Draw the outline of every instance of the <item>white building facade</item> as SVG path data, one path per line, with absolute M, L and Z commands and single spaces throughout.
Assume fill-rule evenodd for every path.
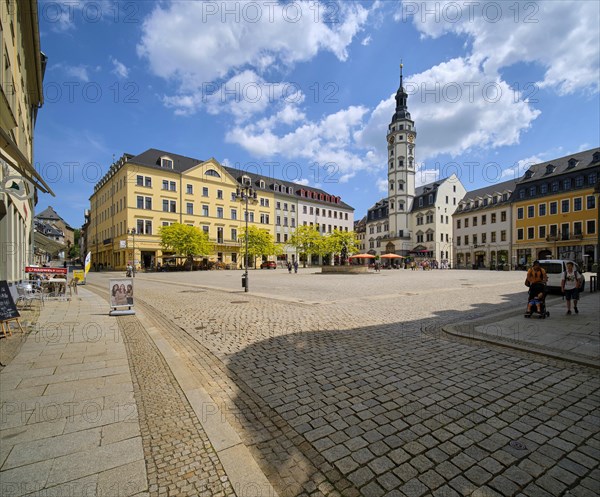
M 469 192 L 468 192 L 460 202 L 453 217 L 454 231 L 453 251 L 455 255 L 455 267 L 473 269 L 508 269 L 510 265 L 510 258 L 512 250 L 512 217 L 511 196 L 516 184 L 515 179 Z
M 414 233 L 416 246 L 411 250 L 411 254 L 419 255 L 429 259 L 448 262 L 453 268 L 454 264 L 452 248 L 453 240 L 453 228 L 452 217 L 458 206 L 460 199 L 464 197 L 466 190 L 457 176 L 453 174 L 447 178 L 418 188 L 416 194 L 412 215 L 414 222 Z
M 452 262 L 452 216 L 466 191 L 459 178 L 455 175 L 419 187 L 415 185 L 416 164 L 415 159 L 417 132 L 407 107 L 407 94 L 403 87 L 402 72 L 400 78 L 400 86 L 396 94 L 396 109 L 388 129 L 387 137 L 388 165 L 388 197 L 376 202 L 368 211 L 366 220 L 365 243 L 367 250 L 374 255 L 393 253 L 406 257 L 421 258 Z

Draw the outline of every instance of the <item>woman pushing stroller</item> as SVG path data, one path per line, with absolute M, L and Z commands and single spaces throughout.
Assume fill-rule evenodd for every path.
M 545 317 L 550 314 L 545 311 L 546 283 L 548 279 L 546 272 L 540 265 L 538 260 L 535 260 L 532 267 L 528 270 L 525 285 L 529 287 L 528 302 L 526 317 L 530 317 L 536 310 L 540 317 Z

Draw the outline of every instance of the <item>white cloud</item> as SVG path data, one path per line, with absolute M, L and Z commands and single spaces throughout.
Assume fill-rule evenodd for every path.
M 129 69 L 121 62 L 116 59 L 117 58 L 110 57 L 110 59 L 113 65 L 113 69 L 112 72 L 121 78 L 127 78 L 129 75 Z
M 561 1 L 533 2 L 528 1 L 510 2 L 456 2 L 448 0 L 437 0 L 417 3 L 403 3 L 396 15 L 397 20 L 407 21 L 411 19 L 417 29 L 425 36 L 436 38 L 448 33 L 466 36 L 472 46 L 472 58 L 481 63 L 486 74 L 493 74 L 518 62 L 536 63 L 545 69 L 544 79 L 536 83 L 541 87 L 553 87 L 561 94 L 571 93 L 578 90 L 599 91 L 600 83 L 598 76 L 600 69 L 600 31 L 598 25 L 600 6 L 599 2 Z M 414 16 L 406 15 L 416 11 Z
M 38 12 L 40 18 L 45 25 L 49 26 L 51 30 L 57 33 L 65 33 L 75 29 L 77 23 L 96 23 L 102 21 L 114 22 L 119 14 L 118 7 L 113 0 L 74 0 L 68 1 L 40 0 Z
M 417 129 L 417 156 L 421 161 L 443 154 L 457 156 L 477 147 L 493 148 L 518 143 L 522 133 L 530 127 L 532 122 L 540 113 L 518 97 L 507 84 L 496 76 L 490 77 L 483 73 L 478 65 L 467 59 L 456 58 L 441 64 L 405 80 L 405 87 L 408 94 L 408 107 Z M 360 144 L 378 152 L 379 159 L 385 162 L 387 153 L 384 138 L 395 109 L 395 95 L 391 95 L 374 109 L 366 126 L 357 133 L 356 140 Z
M 224 113 L 232 114 L 237 122 L 243 121 L 257 113 L 264 112 L 269 106 L 282 107 L 281 111 L 268 119 L 272 120 L 277 119 L 282 123 L 289 124 L 303 117 L 298 111 L 295 105 L 304 101 L 304 95 L 296 85 L 288 82 L 270 83 L 252 70 L 244 70 L 225 81 L 204 84 L 201 88 L 180 93 L 176 95 L 163 97 L 163 101 L 166 106 L 174 109 L 177 115 L 191 115 L 202 109 L 213 115 Z
M 366 46 L 368 46 L 372 40 L 371 36 L 369 35 L 368 35 L 361 41 L 361 45 Z
M 278 124 L 281 120 L 276 117 L 259 121 L 253 124 L 236 126 L 226 134 L 226 141 L 237 144 L 256 157 L 282 157 L 288 159 L 299 159 L 312 164 L 311 170 L 314 183 L 331 181 L 346 182 L 359 170 L 366 170 L 372 165 L 368 151 L 356 149 L 353 137 L 357 129 L 364 125 L 363 118 L 368 112 L 367 108 L 360 106 L 352 106 L 329 115 L 316 122 L 306 120 L 304 116 L 297 108 L 287 106 L 277 115 L 291 115 L 291 123 L 299 124 L 291 131 L 278 131 Z
M 387 194 L 388 188 L 388 182 L 387 178 L 378 178 L 376 181 L 376 186 L 379 192 L 384 193 L 382 194 Z
M 524 173 L 533 165 L 547 161 L 548 153 L 542 153 L 540 154 L 536 154 L 520 160 L 513 165 L 504 169 L 502 175 L 502 181 L 506 181 L 510 179 L 514 179 L 516 180 L 523 176 Z
M 87 67 L 83 65 L 76 66 L 64 66 L 65 71 L 68 76 L 76 78 L 84 82 L 89 82 L 90 80 Z
M 405 89 L 409 92 L 408 107 L 416 124 L 417 138 L 416 154 L 422 170 L 416 183 L 422 184 L 437 180 L 438 171 L 426 168 L 424 162 L 443 154 L 455 157 L 483 148 L 487 149 L 516 144 L 540 113 L 512 91 L 506 83 L 496 76 L 492 78 L 483 73 L 479 65 L 465 59 L 457 58 L 405 79 Z M 290 106 L 273 116 L 248 125 L 239 124 L 226 135 L 228 141 L 239 145 L 255 156 L 262 157 L 279 156 L 324 164 L 330 162 L 337 166 L 336 177 L 345 182 L 359 170 L 384 170 L 387 162 L 387 145 L 385 139 L 388 126 L 395 111 L 395 93 L 371 110 L 361 106 L 353 106 L 323 117 L 317 122 L 307 120 L 296 106 Z M 297 127 L 291 131 L 277 128 L 282 122 L 284 113 L 295 118 L 287 123 Z
M 362 29 L 370 12 L 359 4 L 340 2 L 334 22 L 323 22 L 332 10 L 326 5 L 304 0 L 287 3 L 243 1 L 233 2 L 173 2 L 159 4 L 145 20 L 142 27 L 142 36 L 137 48 L 139 55 L 148 60 L 153 73 L 178 85 L 178 94 L 166 98 L 165 102 L 181 113 L 196 112 L 206 98 L 199 94 L 201 89 L 216 82 L 230 81 L 257 73 L 262 75 L 268 71 L 286 71 L 297 63 L 310 60 L 320 52 L 329 51 L 342 62 L 348 58 L 347 47 Z M 247 101 L 241 115 L 264 110 L 264 100 L 253 102 Z

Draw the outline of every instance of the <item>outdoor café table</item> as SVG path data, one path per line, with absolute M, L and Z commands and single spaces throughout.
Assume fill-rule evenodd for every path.
M 52 278 L 48 280 L 42 280 L 42 285 L 43 293 L 49 298 L 66 298 L 66 290 L 67 280 L 63 278 Z

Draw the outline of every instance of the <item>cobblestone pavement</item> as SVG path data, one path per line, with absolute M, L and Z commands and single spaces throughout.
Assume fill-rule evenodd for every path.
M 135 399 L 138 409 L 143 448 L 148 477 L 148 488 L 150 497 L 217 497 L 236 496 L 226 474 L 198 419 L 164 359 L 151 339 L 134 316 L 118 317 L 118 323 L 126 346 L 131 368 Z
M 265 295 L 277 288 L 276 299 L 191 286 L 171 285 L 180 275 L 138 275 L 135 292 L 149 314 L 160 314 L 174 324 L 168 331 L 168 338 L 228 418 L 281 496 L 485 496 L 508 495 L 547 496 L 564 495 L 593 496 L 600 490 L 600 377 L 595 370 L 537 356 L 446 339 L 435 331 L 439 326 L 463 321 L 499 309 L 523 305 L 522 274 L 446 271 L 419 273 L 390 271 L 389 282 L 383 278 L 341 280 L 305 273 L 296 280 L 313 278 L 301 288 L 302 299 L 281 280 L 289 274 L 272 275 L 272 289 L 259 288 L 262 276 L 254 278 L 256 292 Z M 202 276 L 185 275 L 190 284 L 203 285 Z M 371 294 L 370 284 L 385 289 Z

